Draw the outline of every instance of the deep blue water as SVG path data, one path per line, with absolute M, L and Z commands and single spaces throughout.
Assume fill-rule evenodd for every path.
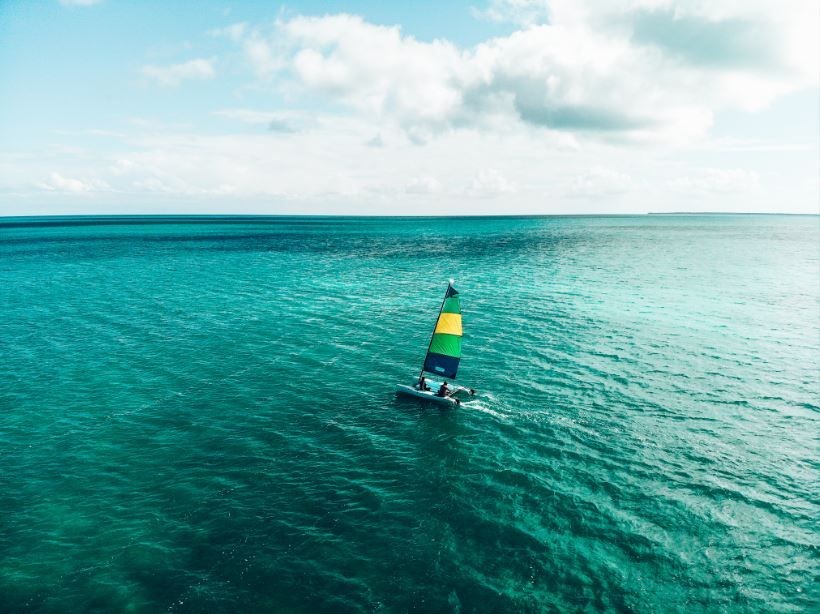
M 352 611 L 531 612 L 555 610 L 806 612 L 818 609 L 820 345 L 820 216 L 629 216 L 587 217 L 419 219 L 347 218 L 0 218 L 0 611 Z M 394 396 L 394 385 L 416 375 L 449 277 L 455 277 L 464 308 L 464 354 L 458 382 L 479 389 L 477 400 L 451 412 Z

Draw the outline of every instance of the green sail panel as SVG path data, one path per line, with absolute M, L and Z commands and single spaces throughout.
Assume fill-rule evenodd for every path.
M 457 358 L 461 358 L 461 336 L 451 334 L 435 333 L 430 344 L 429 352 Z
M 457 295 L 445 299 L 442 309 L 442 313 L 461 313 L 460 303 L 460 299 L 458 295 Z

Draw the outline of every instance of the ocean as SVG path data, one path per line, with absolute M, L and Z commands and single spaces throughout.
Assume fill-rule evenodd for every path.
M 816 612 L 819 606 L 820 218 L 816 216 L 662 215 L 654 216 L 487 218 L 118 217 L 0 218 L 0 612 L 128 611 L 455 612 L 627 611 Z M 395 396 L 395 384 L 412 381 L 419 369 L 449 277 L 460 291 L 464 324 L 463 355 L 457 383 L 477 389 L 476 399 L 454 410 Z

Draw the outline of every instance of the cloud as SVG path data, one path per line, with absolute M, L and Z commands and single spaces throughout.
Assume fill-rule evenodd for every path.
M 399 124 L 413 141 L 423 143 L 449 130 L 466 127 L 507 130 L 511 123 L 608 139 L 678 142 L 700 138 L 708 132 L 716 112 L 728 109 L 759 109 L 786 93 L 817 83 L 817 62 L 814 58 L 816 26 L 801 24 L 763 2 L 729 2 L 719 11 L 709 3 L 692 1 L 673 5 L 667 0 L 593 3 L 559 0 L 549 4 L 549 19 L 545 21 L 547 3 L 510 0 L 491 4 L 490 9 L 543 15 L 538 19 L 517 19 L 530 25 L 466 49 L 445 40 L 421 41 L 402 33 L 400 27 L 376 25 L 349 14 L 279 19 L 271 30 L 244 27 L 231 33 L 258 76 L 271 77 L 291 95 L 318 96 L 383 122 Z
M 66 177 L 56 172 L 52 172 L 48 180 L 40 184 L 41 188 L 48 191 L 57 191 L 75 193 L 87 193 L 91 192 L 109 190 L 110 186 L 104 181 L 97 179 L 81 179 Z
M 409 213 L 456 214 L 617 212 L 656 210 L 782 210 L 817 212 L 817 134 L 806 118 L 805 100 L 816 101 L 816 90 L 790 98 L 765 115 L 738 115 L 736 109 L 757 109 L 783 95 L 817 83 L 817 19 L 811 4 L 786 1 L 782 9 L 761 0 L 678 0 L 523 1 L 499 1 L 493 4 L 500 18 L 518 25 L 496 29 L 503 34 L 474 45 L 414 38 L 398 27 L 376 25 L 353 15 L 302 17 L 285 11 L 274 24 L 237 23 L 213 32 L 209 45 L 226 46 L 221 57 L 147 68 L 141 79 L 170 87 L 195 78 L 226 77 L 227 106 L 211 107 L 205 120 L 195 113 L 177 124 L 160 109 L 154 117 L 99 124 L 119 132 L 86 131 L 67 141 L 84 151 L 44 146 L 33 152 L 0 152 L 0 189 L 68 207 L 73 201 L 136 210 L 153 201 L 173 210 L 329 213 Z M 714 139 L 698 139 L 709 132 L 714 118 L 720 123 Z
M 800 141 L 785 141 L 772 139 L 725 137 L 719 137 L 703 144 L 703 149 L 707 151 L 722 152 L 790 152 L 794 151 L 807 152 L 818 152 L 818 142 L 807 139 Z
M 259 28 L 254 28 L 244 22 L 239 22 L 220 28 L 211 30 L 207 33 L 216 37 L 225 38 L 240 45 L 251 66 L 259 77 L 267 77 L 284 68 L 282 46 L 275 37 L 266 40 L 261 34 Z
M 544 0 L 490 0 L 489 4 L 483 9 L 473 8 L 473 13 L 475 17 L 495 22 L 511 22 L 521 25 L 531 25 L 537 23 L 547 23 L 550 14 L 548 3 Z
M 726 68 L 773 68 L 777 53 L 772 36 L 767 24 L 749 19 L 733 18 L 714 20 L 703 16 L 682 14 L 671 7 L 651 10 L 637 10 L 628 17 L 632 28 L 632 37 L 635 42 L 652 45 L 674 57 L 696 65 Z
M 576 176 L 568 192 L 568 196 L 586 198 L 602 198 L 619 196 L 634 189 L 634 182 L 629 175 L 606 168 L 597 167 Z
M 308 114 L 297 111 L 262 111 L 247 109 L 226 109 L 212 112 L 212 115 L 238 121 L 244 124 L 265 126 L 269 132 L 282 133 L 293 133 L 302 131 L 315 124 L 315 119 Z
M 409 194 L 430 194 L 438 192 L 441 188 L 441 184 L 435 177 L 429 176 L 423 176 L 419 177 L 416 177 L 410 180 L 405 187 L 405 192 Z
M 378 148 L 384 147 L 385 143 L 381 131 L 366 141 L 366 144 L 371 147 Z
M 740 67 L 755 69 L 793 69 L 816 82 L 818 62 L 818 32 L 817 5 L 814 0 L 784 0 L 774 3 L 769 0 L 723 0 L 716 2 L 701 0 L 490 0 L 488 8 L 481 14 L 493 16 L 497 20 L 520 24 L 585 25 L 611 36 L 626 38 L 637 44 L 650 44 L 672 57 L 701 66 Z
M 212 60 L 200 58 L 181 63 L 163 66 L 149 65 L 144 66 L 140 69 L 140 73 L 145 77 L 157 84 L 164 86 L 176 86 L 184 80 L 190 80 L 195 79 L 199 80 L 210 79 L 215 76 L 215 72 Z
M 298 17 L 280 24 L 281 32 L 294 47 L 288 62 L 290 72 L 299 82 L 309 88 L 339 99 L 366 112 L 392 112 L 424 124 L 446 121 L 457 109 L 461 102 L 462 93 L 452 79 L 458 71 L 460 53 L 452 44 L 444 42 L 423 43 L 402 35 L 399 28 L 372 25 L 355 16 L 338 15 L 321 18 Z
M 125 137 L 117 152 L 106 157 L 91 157 L 82 163 L 83 174 L 49 173 L 50 181 L 39 184 L 40 189 L 81 193 L 109 190 L 118 194 L 214 198 L 228 194 L 244 198 L 296 202 L 334 203 L 341 199 L 349 205 L 349 197 L 356 196 L 358 207 L 370 207 L 379 202 L 389 209 L 403 206 L 404 199 L 412 199 L 414 211 L 424 210 L 435 199 L 453 199 L 464 202 L 462 209 L 469 214 L 468 201 L 474 199 L 488 200 L 513 195 L 517 187 L 507 176 L 507 169 L 482 165 L 499 152 L 482 145 L 480 137 L 470 132 L 454 133 L 423 148 L 388 138 L 380 148 L 374 148 L 362 139 L 370 124 L 365 120 L 326 115 L 315 118 L 318 129 L 285 133 L 273 140 L 263 133 L 247 133 L 198 135 L 187 129 L 139 127 L 138 136 Z M 221 113 L 229 119 L 253 122 L 247 125 L 265 126 L 271 114 L 243 109 L 228 109 Z M 438 177 L 447 176 L 449 184 L 464 187 L 447 190 Z M 453 150 L 471 153 L 454 157 Z M 436 175 L 426 172 L 426 168 L 436 168 Z M 432 207 L 427 212 L 441 211 Z
M 670 187 L 686 192 L 709 193 L 734 193 L 753 192 L 760 189 L 760 178 L 756 172 L 737 168 L 728 169 L 714 168 L 703 168 L 694 170 L 688 174 L 674 179 L 670 183 Z
M 491 168 L 481 170 L 473 179 L 467 187 L 465 192 L 469 197 L 490 198 L 512 193 L 516 192 L 516 186 L 505 177 L 498 170 Z
M 211 36 L 224 37 L 234 41 L 239 41 L 243 38 L 249 26 L 243 22 L 239 22 L 221 28 L 213 29 L 208 32 Z
M 631 212 L 692 210 L 817 212 L 818 195 L 816 142 L 811 150 L 779 151 L 769 158 L 756 152 L 746 155 L 731 153 L 732 164 L 724 168 L 703 166 L 703 155 L 655 155 L 644 147 L 615 147 L 605 142 L 586 142 L 579 148 L 567 147 L 559 133 L 521 130 L 490 134 L 471 129 L 446 131 L 419 148 L 402 136 L 398 128 L 379 128 L 383 145 L 374 148 L 365 141 L 375 130 L 369 118 L 327 112 L 315 115 L 316 124 L 311 129 L 271 136 L 266 130 L 269 113 L 257 111 L 263 115 L 245 118 L 257 123 L 242 124 L 238 118 L 225 117 L 224 131 L 214 127 L 212 117 L 207 132 L 199 133 L 186 124 L 131 122 L 116 147 L 90 148 L 80 157 L 46 149 L 36 152 L 0 152 L 0 191 L 38 200 L 52 213 L 87 211 L 188 211 L 233 213 L 408 214 L 454 215 Z M 0 210 L 17 212 L 21 206 L 8 198 Z M 706 149 L 709 159 L 720 155 Z M 98 138 L 88 136 L 90 146 Z

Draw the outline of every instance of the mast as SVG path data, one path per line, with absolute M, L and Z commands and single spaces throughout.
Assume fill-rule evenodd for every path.
M 443 299 L 442 300 L 438 314 L 434 325 L 434 329 L 431 333 L 430 341 L 428 343 L 428 347 L 425 353 L 425 359 L 431 348 L 437 324 L 440 317 L 446 301 L 449 296 L 450 292 L 449 292 L 453 285 L 454 279 L 448 279 L 448 286 Z M 418 378 L 419 381 L 423 375 L 424 371 L 424 362 Z

